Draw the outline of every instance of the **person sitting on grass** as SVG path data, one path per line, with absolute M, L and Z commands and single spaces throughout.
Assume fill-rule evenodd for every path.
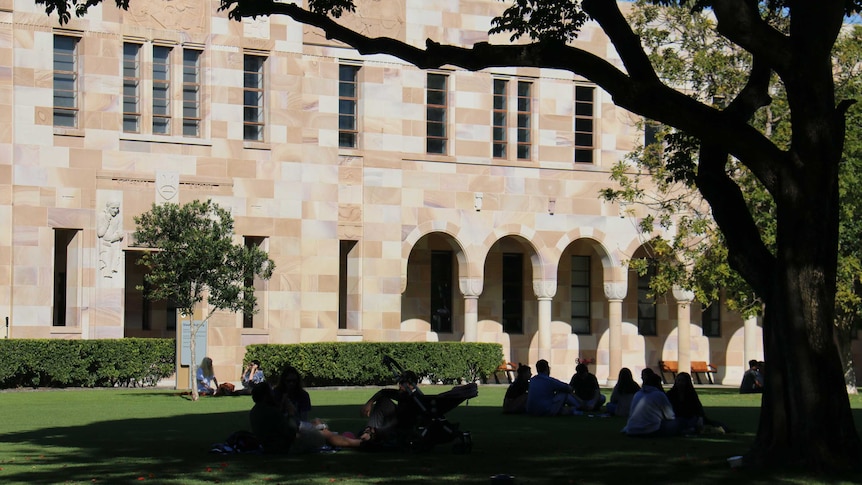
M 630 414 L 631 403 L 634 396 L 641 388 L 634 380 L 631 370 L 625 367 L 619 371 L 617 382 L 613 389 L 610 399 L 606 407 L 609 415 L 616 416 L 626 417 Z
M 251 394 L 254 405 L 249 412 L 250 431 L 257 437 L 265 453 L 287 453 L 297 436 L 298 428 L 295 421 L 284 415 L 277 405 L 270 388 L 268 384 L 263 383 L 253 386 Z
M 212 358 L 208 357 L 204 357 L 201 362 L 196 373 L 196 384 L 198 387 L 198 395 L 215 395 L 219 387 L 218 381 L 214 375 Z
M 274 399 L 269 385 L 265 383 L 259 383 L 252 388 L 252 398 L 255 404 L 249 413 L 250 426 L 253 434 L 258 438 L 266 453 L 284 453 L 297 454 L 318 452 L 326 445 L 336 448 L 352 448 L 359 447 L 361 441 L 349 435 L 340 435 L 318 421 L 314 423 L 314 427 L 300 429 L 297 425 L 293 415 L 286 415 L 281 412 Z
M 675 415 L 680 424 L 680 431 L 684 434 L 702 433 L 707 434 L 725 434 L 729 428 L 723 423 L 708 418 L 695 389 L 690 374 L 683 372 L 677 375 L 674 385 L 666 394 L 674 410 Z
M 673 387 L 666 394 L 673 408 L 676 418 L 679 422 L 681 433 L 686 434 L 699 433 L 703 428 L 705 420 L 705 413 L 703 407 L 695 389 L 690 374 L 683 372 L 677 374 Z
M 279 379 L 272 392 L 276 402 L 284 414 L 288 414 L 289 408 L 293 408 L 291 413 L 297 420 L 297 426 L 302 421 L 308 422 L 308 415 L 311 409 L 311 401 L 308 392 L 303 389 L 302 382 L 302 377 L 297 369 L 290 365 L 285 365 L 282 370 Z
M 368 420 L 366 426 L 360 435 L 360 439 L 380 445 L 381 444 L 390 445 L 398 442 L 397 430 L 409 429 L 415 422 L 420 411 L 411 396 L 411 392 L 418 384 L 418 375 L 412 371 L 407 370 L 399 377 L 397 389 L 385 388 L 378 391 L 360 408 L 360 415 Z
M 661 378 L 654 373 L 645 375 L 644 386 L 635 395 L 632 400 L 630 414 L 626 425 L 621 431 L 629 436 L 646 437 L 672 436 L 679 434 L 679 424 L 675 417 L 673 408 L 662 388 Z
M 550 368 L 547 360 L 541 359 L 536 364 L 537 374 L 530 379 L 526 408 L 527 414 L 534 416 L 552 416 L 582 414 L 575 408 L 578 404 L 572 392 L 571 386 L 550 376 Z
M 241 376 L 241 382 L 244 388 L 239 392 L 242 394 L 250 394 L 254 386 L 266 381 L 264 373 L 260 368 L 260 361 L 255 359 L 250 362 L 248 366 Z
M 604 403 L 606 399 L 601 393 L 597 378 L 589 372 L 587 365 L 583 363 L 579 363 L 576 367 L 576 372 L 572 377 L 569 384 L 572 388 L 577 404 L 576 408 L 582 411 L 587 412 L 599 410 Z
M 749 361 L 749 369 L 744 374 L 739 390 L 739 394 L 756 393 L 762 393 L 764 381 L 758 360 L 753 359 Z
M 503 404 L 503 414 L 522 414 L 526 412 L 526 404 L 527 400 L 529 383 L 532 376 L 531 367 L 519 363 L 515 379 L 508 388 L 504 397 Z

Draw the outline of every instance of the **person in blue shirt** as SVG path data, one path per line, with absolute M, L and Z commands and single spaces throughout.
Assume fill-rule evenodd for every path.
M 572 388 L 567 384 L 550 376 L 550 368 L 548 362 L 543 359 L 537 362 L 535 366 L 537 374 L 530 379 L 526 408 L 527 414 L 535 416 L 552 416 L 582 414 L 576 408 L 577 402 L 572 392 Z
M 250 394 L 253 387 L 257 384 L 265 382 L 265 376 L 263 372 L 260 368 L 260 361 L 255 359 L 251 361 L 241 377 L 241 382 L 244 388 L 243 393 Z

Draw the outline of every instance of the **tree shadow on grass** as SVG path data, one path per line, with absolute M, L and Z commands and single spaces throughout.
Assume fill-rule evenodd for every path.
M 801 476 L 729 468 L 726 458 L 746 452 L 752 444 L 758 408 L 708 408 L 710 416 L 731 426 L 737 433 L 657 439 L 633 439 L 618 433 L 624 424 L 622 418 L 587 417 L 538 418 L 502 415 L 497 407 L 471 405 L 454 409 L 447 417 L 471 432 L 474 446 L 471 454 L 455 454 L 450 445 L 441 445 L 428 452 L 362 452 L 354 450 L 300 456 L 218 455 L 209 453 L 210 444 L 222 441 L 233 431 L 247 428 L 247 410 L 151 418 L 108 420 L 83 426 L 55 427 L 0 435 L 0 463 L 0 481 L 7 483 L 184 483 L 345 483 L 368 484 L 488 483 L 491 475 L 509 474 L 520 484 L 697 483 L 701 484 L 754 483 L 781 483 Z M 332 430 L 354 431 L 363 425 L 355 406 L 315 406 L 314 415 L 328 418 Z

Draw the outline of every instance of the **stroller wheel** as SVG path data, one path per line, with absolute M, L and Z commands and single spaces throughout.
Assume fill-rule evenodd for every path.
M 457 454 L 469 454 L 472 450 L 472 441 L 471 434 L 468 432 L 461 433 L 459 442 L 453 445 L 453 452 Z

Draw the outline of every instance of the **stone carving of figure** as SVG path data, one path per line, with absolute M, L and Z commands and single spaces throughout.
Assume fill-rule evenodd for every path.
M 109 201 L 106 205 L 105 209 L 99 216 L 97 227 L 97 234 L 99 241 L 100 268 L 104 277 L 108 278 L 112 278 L 114 273 L 119 271 L 121 252 L 120 244 L 124 236 L 119 215 L 120 209 L 120 204 L 116 201 Z

